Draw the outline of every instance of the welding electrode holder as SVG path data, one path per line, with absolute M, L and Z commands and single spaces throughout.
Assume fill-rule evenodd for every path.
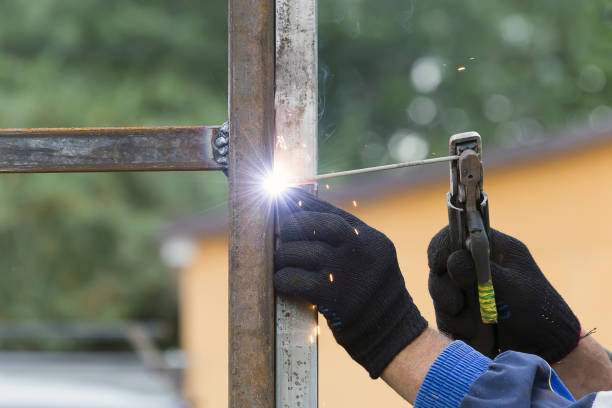
M 483 175 L 481 157 L 482 147 L 480 135 L 476 132 L 467 132 L 451 136 L 449 143 L 449 154 L 459 156 L 458 160 L 450 162 L 450 190 L 447 194 L 447 203 L 451 244 L 453 250 L 467 249 L 471 253 L 476 271 L 478 286 L 475 291 L 467 294 L 469 302 L 478 302 L 480 315 L 473 317 L 482 321 L 473 337 L 469 339 L 471 345 L 491 357 L 495 356 L 498 348 L 496 330 L 497 312 L 490 268 L 490 247 L 488 238 L 490 229 L 489 222 L 489 203 L 488 198 L 482 187 Z
M 493 324 L 497 322 L 497 313 L 491 275 L 490 265 L 489 224 L 488 197 L 483 191 L 482 185 L 483 175 L 481 157 L 481 139 L 479 134 L 475 132 L 468 132 L 452 136 L 449 143 L 450 154 L 459 156 L 458 160 L 450 163 L 450 173 L 451 189 L 447 196 L 447 202 L 451 243 L 454 250 L 467 249 L 471 254 L 474 262 L 478 283 L 478 297 L 482 322 L 486 324 Z

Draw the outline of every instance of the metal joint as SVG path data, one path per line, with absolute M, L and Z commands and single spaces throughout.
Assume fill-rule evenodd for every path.
M 211 143 L 213 154 L 213 158 L 216 163 L 222 166 L 223 173 L 227 176 L 228 168 L 229 144 L 230 139 L 229 137 L 230 129 L 228 120 L 222 125 L 220 126 L 218 132 L 212 135 Z

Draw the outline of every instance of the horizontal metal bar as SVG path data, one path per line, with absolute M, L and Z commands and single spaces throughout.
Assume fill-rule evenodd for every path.
M 221 166 L 213 158 L 211 139 L 217 135 L 218 127 L 150 127 L 23 129 L 0 129 L 0 173 L 92 172 L 205 170 L 220 170 Z

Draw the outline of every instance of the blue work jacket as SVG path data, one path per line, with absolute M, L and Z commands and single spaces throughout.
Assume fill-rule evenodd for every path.
M 510 351 L 502 353 L 492 361 L 461 341 L 454 341 L 442 352 L 431 366 L 419 391 L 415 403 L 415 408 L 491 408 L 520 408 L 524 407 L 543 408 L 595 408 L 612 407 L 612 392 L 606 391 L 590 394 L 576 401 L 546 361 L 534 355 Z

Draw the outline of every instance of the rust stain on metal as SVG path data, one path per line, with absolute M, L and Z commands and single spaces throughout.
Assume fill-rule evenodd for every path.
M 221 166 L 214 161 L 211 144 L 211 140 L 218 131 L 218 127 L 110 127 L 104 128 L 0 129 L 0 173 L 69 172 L 147 171 L 188 170 L 220 170 Z
M 230 108 L 229 195 L 229 231 L 229 407 L 234 408 L 274 408 L 274 344 L 273 246 L 274 242 L 273 219 L 267 210 L 268 203 L 251 200 L 254 181 L 251 177 L 264 172 L 272 166 L 274 140 L 274 0 L 229 0 L 229 96 Z

